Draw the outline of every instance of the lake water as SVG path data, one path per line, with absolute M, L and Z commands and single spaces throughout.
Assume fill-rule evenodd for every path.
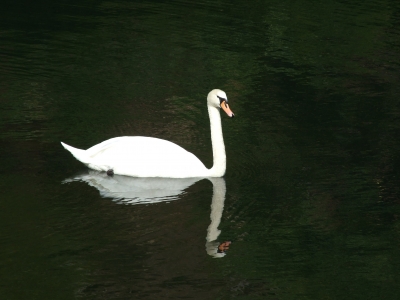
M 399 178 L 400 156 L 400 3 L 392 0 L 316 1 L 183 1 L 135 1 L 17 0 L 0 3 L 0 179 L 0 299 L 392 299 L 400 299 L 400 185 Z M 84 149 L 112 137 L 128 135 L 152 136 L 172 141 L 192 152 L 211 168 L 212 158 L 206 95 L 213 88 L 224 89 L 237 118 L 222 117 L 227 159 L 227 172 L 224 178 L 212 180 L 140 180 L 89 171 L 60 146 L 60 141 Z M 216 252 L 218 245 L 225 241 L 233 241 L 225 255 Z

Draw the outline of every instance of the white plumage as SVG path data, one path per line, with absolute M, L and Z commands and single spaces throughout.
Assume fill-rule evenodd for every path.
M 64 148 L 70 152 L 75 158 L 91 168 L 100 171 L 107 171 L 111 170 L 115 174 L 137 177 L 161 177 L 178 178 L 201 177 L 220 177 L 225 174 L 226 166 L 226 157 L 219 111 L 220 106 L 230 117 L 234 116 L 227 103 L 227 98 L 225 92 L 216 89 L 211 91 L 208 95 L 207 100 L 210 122 L 214 164 L 211 169 L 207 169 L 201 161 L 193 154 L 187 151 L 181 147 L 169 141 L 151 137 L 133 136 L 116 137 L 105 141 L 86 150 L 78 149 L 61 142 Z

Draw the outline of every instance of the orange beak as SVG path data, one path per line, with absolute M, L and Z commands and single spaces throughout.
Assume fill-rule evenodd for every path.
M 229 117 L 234 117 L 234 114 L 229 107 L 228 103 L 226 101 L 222 101 L 220 105 L 221 107 L 226 113 Z

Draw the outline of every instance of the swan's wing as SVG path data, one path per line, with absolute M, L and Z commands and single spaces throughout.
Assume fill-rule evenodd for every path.
M 93 165 L 102 166 L 113 169 L 115 174 L 143 177 L 197 177 L 206 176 L 207 170 L 200 160 L 195 156 L 181 147 L 171 142 L 161 139 L 146 137 L 118 137 L 103 142 L 90 148 L 86 151 L 88 156 L 91 157 Z

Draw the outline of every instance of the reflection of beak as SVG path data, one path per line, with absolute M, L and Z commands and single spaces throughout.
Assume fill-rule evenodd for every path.
M 226 113 L 229 117 L 234 117 L 234 113 L 230 110 L 228 103 L 226 101 L 222 101 L 220 105 L 221 107 Z
M 226 242 L 222 242 L 221 245 L 220 243 L 217 249 L 217 253 L 225 253 L 228 249 L 229 251 L 229 247 L 231 243 L 231 241 L 224 241 Z

